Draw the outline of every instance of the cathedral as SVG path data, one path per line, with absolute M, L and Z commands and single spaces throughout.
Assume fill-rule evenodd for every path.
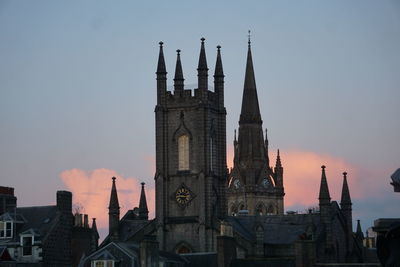
M 162 42 L 159 43 L 159 53 L 156 73 L 157 93 L 155 113 L 156 167 L 155 173 L 156 205 L 155 219 L 149 221 L 144 184 L 142 188 L 139 207 L 129 210 L 121 219 L 118 200 L 117 179 L 113 177 L 109 208 L 109 234 L 96 251 L 81 260 L 80 266 L 268 266 L 323 266 L 329 263 L 333 266 L 362 266 L 366 262 L 375 262 L 374 253 L 363 246 L 363 234 L 359 221 L 353 233 L 352 205 L 347 179 L 347 173 L 343 172 L 343 184 L 340 204 L 330 198 L 326 166 L 321 166 L 320 192 L 309 192 L 319 199 L 319 210 L 311 210 L 303 214 L 284 211 L 284 174 L 279 151 L 273 167 L 269 159 L 267 131 L 264 133 L 254 73 L 250 39 L 248 39 L 246 68 L 238 132 L 233 141 L 234 151 L 233 169 L 228 170 L 226 160 L 226 109 L 224 103 L 224 75 L 221 52 L 221 47 L 217 45 L 216 58 L 213 79 L 213 91 L 209 87 L 209 71 L 205 49 L 205 39 L 202 37 L 197 70 L 198 84 L 194 90 L 185 88 L 184 78 L 180 55 L 178 49 L 172 90 L 167 90 L 167 73 Z

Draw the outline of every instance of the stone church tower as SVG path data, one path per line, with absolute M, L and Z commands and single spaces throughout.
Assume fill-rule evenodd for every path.
M 193 90 L 184 89 L 184 79 L 180 56 L 180 50 L 177 50 L 177 57 L 173 92 L 167 90 L 167 75 L 163 50 L 163 43 L 160 41 L 160 48 L 157 71 L 157 104 L 155 108 L 156 134 L 156 172 L 155 176 L 156 190 L 156 204 L 157 236 L 160 243 L 160 249 L 182 253 L 216 251 L 216 238 L 219 227 L 219 219 L 225 217 L 227 212 L 225 191 L 227 178 L 226 155 L 226 110 L 224 106 L 224 77 L 221 58 L 220 46 L 218 46 L 214 78 L 214 91 L 208 90 L 208 70 L 203 38 L 202 37 L 198 68 L 198 88 Z
M 229 215 L 235 215 L 241 210 L 247 210 L 249 215 L 283 214 L 284 210 L 283 199 L 284 195 L 283 180 L 283 172 L 278 149 L 278 154 L 275 168 L 270 167 L 268 152 L 268 146 L 267 131 L 264 142 L 262 125 L 253 66 L 251 50 L 251 44 L 249 38 L 246 70 L 241 111 L 239 123 L 238 141 L 235 133 L 234 148 L 234 166 L 229 175 L 229 182 L 227 195 Z

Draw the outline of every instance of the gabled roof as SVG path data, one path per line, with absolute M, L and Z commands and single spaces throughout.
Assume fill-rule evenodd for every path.
M 27 207 L 17 208 L 17 213 L 23 217 L 25 223 L 18 229 L 18 234 L 23 233 L 32 229 L 36 234 L 40 234 L 43 238 L 48 233 L 52 226 L 57 220 L 58 214 L 58 210 L 57 206 L 38 206 L 36 207 Z
M 290 244 L 301 238 L 301 235 L 305 233 L 310 226 L 318 228 L 320 224 L 320 219 L 318 214 L 297 214 L 295 215 L 281 215 L 259 216 L 231 216 L 226 219 L 232 226 L 234 231 L 240 235 L 245 239 L 252 242 L 256 241 L 255 229 L 257 225 L 261 225 L 264 230 L 264 244 Z

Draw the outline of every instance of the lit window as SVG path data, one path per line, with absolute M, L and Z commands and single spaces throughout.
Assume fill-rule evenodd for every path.
M 8 221 L 0 221 L 0 238 L 11 238 L 12 236 L 13 230 L 13 226 L 12 222 Z
M 22 239 L 22 252 L 23 256 L 31 256 L 32 254 L 33 237 L 31 236 L 23 236 Z
M 94 261 L 92 266 L 97 267 L 114 267 L 114 261 L 112 260 L 97 260 L 95 261 Z
M 189 138 L 187 135 L 183 135 L 178 138 L 178 170 L 189 170 Z

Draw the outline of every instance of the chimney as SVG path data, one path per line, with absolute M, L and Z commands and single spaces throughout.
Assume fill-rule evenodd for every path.
M 68 191 L 57 191 L 57 208 L 63 213 L 67 213 L 72 214 L 72 193 Z
M 85 228 L 89 228 L 88 218 L 88 214 L 84 214 L 84 222 L 83 227 Z
M 225 267 L 229 267 L 233 259 L 236 259 L 236 245 L 234 237 L 233 239 L 233 234 L 232 227 L 228 222 L 224 221 L 221 222 L 220 230 L 220 234 L 217 238 L 217 252 L 218 266 Z

